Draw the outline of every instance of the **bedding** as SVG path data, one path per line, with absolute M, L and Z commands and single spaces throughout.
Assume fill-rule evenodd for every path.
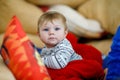
M 7 66 L 11 71 L 17 80 L 55 80 L 102 80 L 104 77 L 104 71 L 102 67 L 102 63 L 101 52 L 99 51 L 95 48 L 89 45 L 81 44 L 77 42 L 78 40 L 75 36 L 75 35 L 69 32 L 68 36 L 67 37 L 70 41 L 71 42 L 73 47 L 78 54 L 82 55 L 83 59 L 84 60 L 76 60 L 71 62 L 63 69 L 54 69 L 46 68 L 42 62 L 39 54 L 38 53 L 38 49 L 40 54 L 40 49 L 35 47 L 35 45 L 31 42 L 22 28 L 22 26 L 16 16 L 14 16 L 8 25 L 6 31 L 4 35 L 3 41 L 1 49 L 1 52 L 0 52 L 4 61 Z
M 81 44 L 77 42 L 79 40 L 73 35 L 75 34 L 69 33 L 68 33 L 67 37 L 70 42 L 72 43 L 73 47 L 78 54 L 82 55 L 83 59 L 84 60 L 76 60 L 69 63 L 65 68 L 61 69 L 55 69 L 47 68 L 48 71 L 52 79 L 53 80 L 103 80 L 104 78 L 104 71 L 102 67 L 102 63 L 101 52 L 99 51 L 95 48 L 89 45 Z

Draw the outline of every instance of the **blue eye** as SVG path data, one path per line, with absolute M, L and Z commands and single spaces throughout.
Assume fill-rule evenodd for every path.
M 43 29 L 43 31 L 48 31 L 50 29 Z
M 59 28 L 55 28 L 56 31 L 61 29 Z

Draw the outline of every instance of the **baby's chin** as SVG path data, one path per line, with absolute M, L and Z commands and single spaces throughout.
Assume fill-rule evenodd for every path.
M 56 46 L 58 43 L 52 43 L 54 42 L 50 43 L 46 45 L 48 48 L 52 48 Z

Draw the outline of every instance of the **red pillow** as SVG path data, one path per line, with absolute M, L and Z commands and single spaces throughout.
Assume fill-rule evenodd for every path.
M 7 27 L 3 40 L 3 43 L 1 49 L 1 54 L 3 59 L 5 63 L 11 71 L 17 80 L 50 80 L 50 78 L 48 74 L 47 70 L 44 65 L 41 61 L 41 59 L 39 55 L 39 54 L 35 48 L 33 44 L 26 35 L 26 34 L 23 30 L 21 24 L 17 18 L 18 17 L 14 16 Z

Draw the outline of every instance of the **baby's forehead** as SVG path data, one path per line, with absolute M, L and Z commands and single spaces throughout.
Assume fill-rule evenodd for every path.
M 55 28 L 59 28 L 57 27 L 61 28 L 65 28 L 65 25 L 62 23 L 58 21 L 54 21 L 52 22 L 50 21 L 46 21 L 48 22 L 44 22 L 41 26 L 43 28 L 47 27 L 45 28 L 52 28 L 50 27 Z
M 59 24 L 63 24 L 63 21 L 59 19 L 54 19 L 50 20 L 46 20 L 42 23 L 45 24 L 49 23 L 53 24 L 57 24 L 57 23 Z
M 48 19 L 44 20 L 41 24 L 41 26 L 49 26 L 51 25 L 54 26 L 52 25 L 57 26 L 61 26 L 65 28 L 66 27 L 65 22 L 64 23 L 62 19 L 58 19 L 54 18 L 56 19 Z

